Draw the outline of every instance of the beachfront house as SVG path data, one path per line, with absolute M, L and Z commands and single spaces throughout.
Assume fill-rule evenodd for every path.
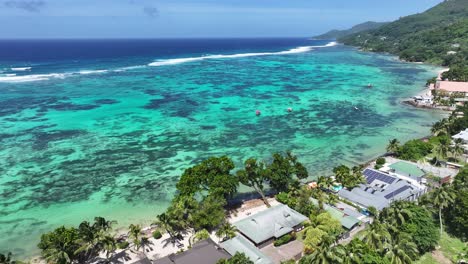
M 198 242 L 193 245 L 190 249 L 181 253 L 176 254 L 172 254 L 161 259 L 155 261 L 154 264 L 216 264 L 219 260 L 223 259 L 227 259 L 231 258 L 231 254 L 230 254 L 210 239 L 206 239 Z
M 453 140 L 460 139 L 462 140 L 464 144 L 468 144 L 468 128 L 464 130 L 457 134 L 453 136 L 452 137 Z
M 462 97 L 466 97 L 468 92 L 468 82 L 463 82 L 443 81 L 437 81 L 435 85 L 435 90 L 436 92 L 445 94 L 450 95 L 458 94 L 462 96 Z
M 243 253 L 252 261 L 256 264 L 273 264 L 274 262 L 257 248 L 249 241 L 241 235 L 237 235 L 236 237 L 232 238 L 221 243 L 220 246 L 230 254 L 234 255 L 238 252 Z
M 407 200 L 411 201 L 415 200 L 425 192 L 425 188 L 422 188 L 421 185 L 416 185 L 411 182 L 380 171 L 368 168 L 362 172 L 366 182 L 365 184 L 361 184 L 351 190 L 345 189 L 339 190 L 338 195 L 342 198 L 348 200 L 357 205 L 365 208 L 374 207 L 378 210 L 382 210 L 384 208 L 389 206 L 393 201 L 400 200 Z
M 303 223 L 309 219 L 303 215 L 283 204 L 274 206 L 256 214 L 248 217 L 233 224 L 241 234 L 251 241 L 255 246 L 261 248 L 269 245 L 276 239 L 281 237 L 294 231 L 300 231 L 303 227 Z

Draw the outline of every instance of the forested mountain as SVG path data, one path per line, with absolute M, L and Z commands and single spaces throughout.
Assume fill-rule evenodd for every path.
M 388 23 L 386 22 L 375 22 L 369 21 L 353 26 L 352 28 L 344 30 L 334 30 L 328 31 L 328 32 L 321 35 L 315 36 L 312 38 L 317 39 L 336 39 L 347 36 L 352 34 L 357 33 L 364 31 L 378 28 Z
M 353 34 L 337 39 L 347 45 L 359 46 L 364 50 L 380 52 L 387 52 L 399 55 L 401 59 L 414 62 L 425 62 L 453 67 L 465 77 L 462 78 L 467 79 L 468 69 L 467 61 L 468 53 L 468 0 L 447 0 L 424 12 L 401 18 L 398 20 L 375 29 Z

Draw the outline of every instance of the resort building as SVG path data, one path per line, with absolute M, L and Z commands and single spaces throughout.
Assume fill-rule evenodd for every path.
M 467 95 L 468 91 L 468 82 L 463 82 L 443 81 L 437 81 L 435 85 L 435 90 L 447 93 L 450 95 L 455 93 L 459 93 L 464 95 L 465 96 Z
M 309 218 L 303 215 L 283 204 L 274 206 L 256 214 L 246 218 L 233 224 L 241 234 L 247 238 L 256 246 L 260 248 L 264 247 L 272 243 L 274 240 L 292 232 L 301 230 L 303 227 L 303 222 L 307 221 Z
M 155 261 L 154 264 L 216 264 L 219 260 L 223 259 L 227 259 L 231 258 L 231 255 L 223 249 L 218 246 L 215 242 L 210 239 L 206 239 L 198 242 L 193 245 L 192 248 L 184 252 L 177 254 L 172 254 L 161 259 Z
M 468 128 L 464 130 L 457 134 L 453 136 L 452 135 L 452 139 L 460 139 L 462 140 L 464 144 L 468 144 Z
M 361 184 L 351 190 L 343 189 L 338 192 L 339 196 L 350 201 L 359 206 L 367 208 L 372 206 L 379 210 L 381 210 L 390 205 L 393 201 L 400 200 L 407 200 L 411 201 L 415 200 L 424 193 L 425 189 L 412 183 L 411 181 L 404 180 L 383 172 L 367 168 L 369 169 L 364 170 L 363 175 L 366 180 L 366 184 Z
M 243 253 L 252 261 L 256 264 L 273 264 L 273 261 L 271 260 L 263 253 L 257 248 L 249 241 L 241 235 L 239 235 L 231 239 L 224 241 L 219 245 L 230 254 L 234 255 L 238 252 Z

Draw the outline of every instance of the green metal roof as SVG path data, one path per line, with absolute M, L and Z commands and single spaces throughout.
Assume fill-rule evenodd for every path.
M 243 253 L 252 261 L 256 264 L 273 264 L 273 262 L 264 254 L 250 242 L 247 239 L 240 235 L 219 244 L 230 254 L 233 256 L 238 252 Z
M 427 174 L 416 165 L 414 164 L 402 161 L 399 161 L 395 163 L 390 165 L 389 167 L 395 170 L 395 173 L 405 175 L 403 176 L 421 177 Z
M 335 207 L 331 206 L 327 204 L 324 204 L 324 210 L 328 212 L 334 219 L 339 220 L 343 227 L 349 230 L 353 228 L 354 226 L 360 222 L 361 221 L 353 216 L 347 215 L 339 209 Z M 311 197 L 312 202 L 316 205 L 318 205 L 318 201 L 316 199 L 312 198 Z
M 293 228 L 303 222 L 308 220 L 308 217 L 301 214 L 285 205 L 281 204 L 269 208 L 265 210 L 235 223 L 234 224 L 239 231 L 248 238 L 258 244 L 272 238 L 277 238 L 293 231 Z

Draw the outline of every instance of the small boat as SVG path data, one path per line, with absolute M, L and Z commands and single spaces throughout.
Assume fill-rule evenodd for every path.
M 373 86 L 370 82 L 367 86 L 368 88 L 372 88 Z
M 355 106 L 354 107 L 355 110 L 359 110 L 359 108 Z
M 261 115 L 261 111 L 260 110 L 256 110 L 255 114 L 256 112 L 256 116 L 260 116 Z
M 292 112 L 294 110 L 290 107 L 288 108 L 287 109 L 288 112 Z

